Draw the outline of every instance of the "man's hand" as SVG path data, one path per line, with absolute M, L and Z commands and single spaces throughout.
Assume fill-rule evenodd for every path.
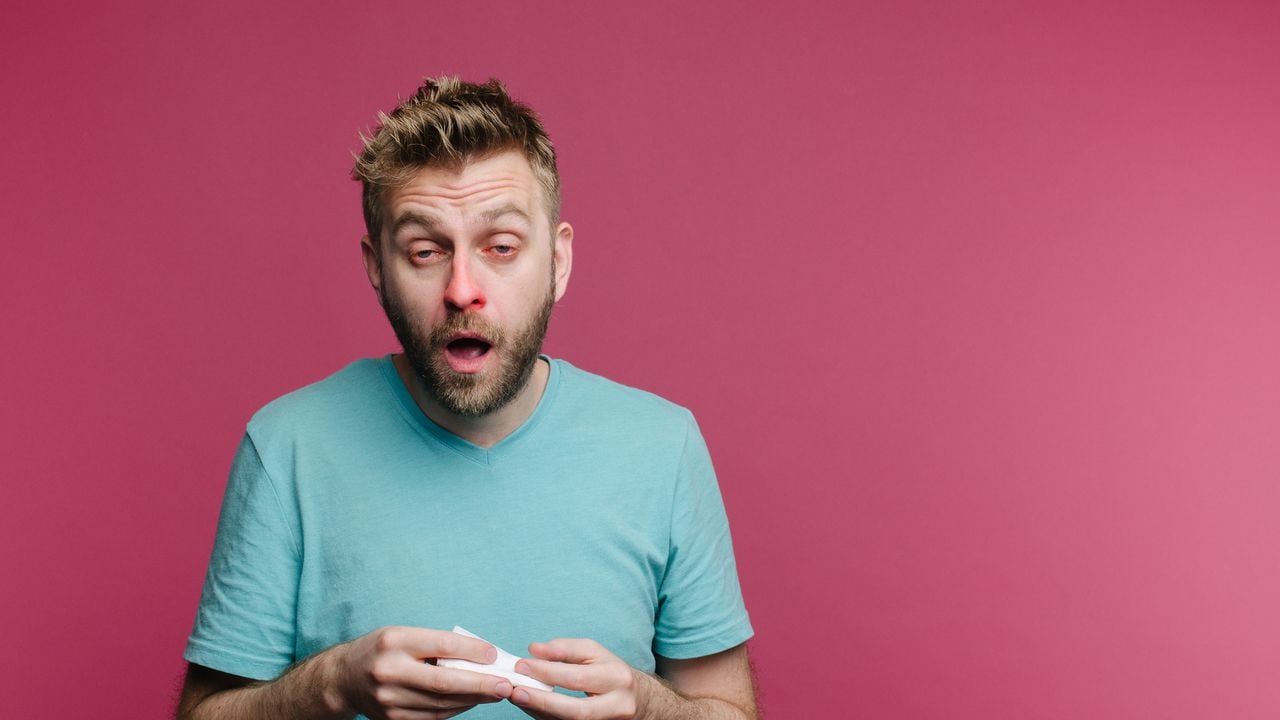
M 509 697 L 512 685 L 505 678 L 459 669 L 439 667 L 429 663 L 446 656 L 487 664 L 496 658 L 496 648 L 486 642 L 445 631 L 408 627 L 386 627 L 314 655 L 273 681 L 261 683 L 194 665 L 189 666 L 177 714 L 182 720 L 236 720 L 268 717 L 278 720 L 339 720 L 360 713 L 376 720 L 400 719 L 435 720 L 451 717 L 482 703 L 495 702 Z
M 458 669 L 439 667 L 428 663 L 439 658 L 457 658 L 479 663 L 492 663 L 498 655 L 495 647 L 486 642 L 446 631 L 409 627 L 386 627 L 334 648 L 338 655 L 336 683 L 346 709 L 380 720 L 394 718 L 417 718 L 435 720 L 454 716 L 479 704 L 495 702 L 511 696 L 512 686 L 505 678 Z
M 745 646 L 690 661 L 659 660 L 672 671 L 672 686 L 631 667 L 595 641 L 587 639 L 559 639 L 528 646 L 532 658 L 522 659 L 516 665 L 517 671 L 553 685 L 587 693 L 586 699 L 531 688 L 515 687 L 510 700 L 531 716 L 540 720 L 657 720 L 679 720 L 683 718 L 749 720 L 756 718 L 753 684 L 748 666 Z M 681 694 L 683 690 L 693 691 L 692 695 Z
M 522 659 L 516 663 L 516 671 L 555 686 L 586 692 L 588 698 L 577 698 L 532 688 L 518 687 L 512 692 L 511 701 L 535 718 L 559 718 L 581 720 L 596 718 L 639 718 L 641 689 L 646 677 L 594 641 L 587 639 L 557 639 L 546 643 L 533 643 L 528 647 L 533 658 Z

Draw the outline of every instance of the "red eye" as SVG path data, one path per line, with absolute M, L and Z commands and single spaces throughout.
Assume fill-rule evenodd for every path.
M 445 254 L 438 249 L 424 248 L 412 252 L 411 259 L 415 262 L 422 264 L 434 262 Z

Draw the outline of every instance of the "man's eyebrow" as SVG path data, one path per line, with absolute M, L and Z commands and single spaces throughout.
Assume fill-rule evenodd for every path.
M 409 211 L 397 217 L 391 228 L 391 235 L 395 236 L 404 228 L 408 226 L 417 226 L 423 229 L 428 230 L 435 228 L 438 224 L 435 218 L 412 211 Z
M 482 212 L 479 218 L 485 222 L 491 223 L 502 217 L 509 215 L 516 215 L 527 224 L 532 225 L 532 219 L 528 213 L 515 204 L 510 203 Z

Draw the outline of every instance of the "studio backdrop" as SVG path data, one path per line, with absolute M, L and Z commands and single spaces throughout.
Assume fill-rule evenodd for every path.
M 726 501 L 748 609 L 763 706 L 771 718 L 1273 718 L 1280 715 L 1280 371 L 1280 8 L 1265 2 L 696 2 L 74 3 L 10 2 L 0 23 L 0 122 L 3 128 L 0 398 L 0 675 L 5 717 L 155 718 L 171 711 L 231 457 L 248 419 L 260 405 L 362 358 L 398 349 L 361 269 L 359 187 L 348 177 L 359 134 L 430 74 L 499 79 L 541 113 L 560 153 L 565 218 L 576 227 L 574 274 L 545 350 L 582 368 L 657 393 L 694 411 L 707 439 Z

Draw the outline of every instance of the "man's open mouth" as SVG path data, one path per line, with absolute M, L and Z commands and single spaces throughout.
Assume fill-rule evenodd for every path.
M 447 353 L 456 358 L 467 360 L 477 359 L 486 354 L 491 348 L 491 344 L 483 339 L 470 337 L 462 337 L 450 341 L 445 348 Z

